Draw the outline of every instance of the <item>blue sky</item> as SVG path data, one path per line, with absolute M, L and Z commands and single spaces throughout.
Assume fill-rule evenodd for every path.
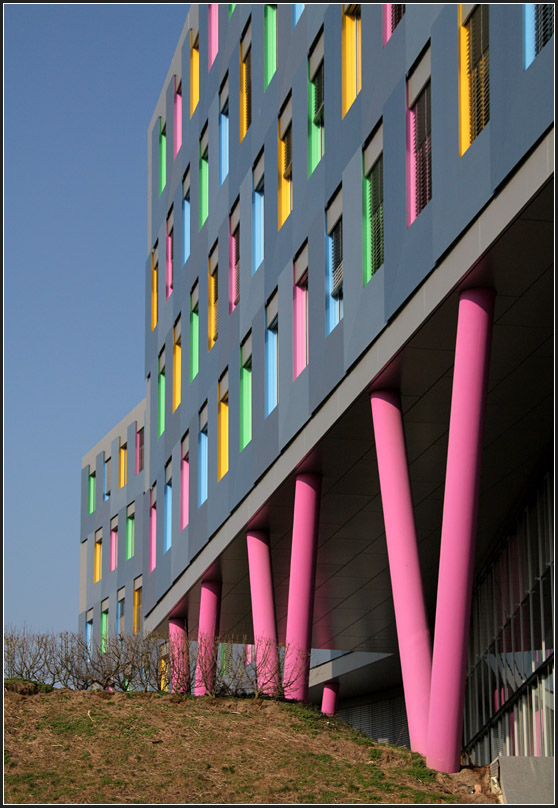
M 44 631 L 76 630 L 78 614 L 81 457 L 144 396 L 144 266 L 147 253 L 147 129 L 188 12 L 186 4 L 102 5 L 4 5 L 4 623 Z

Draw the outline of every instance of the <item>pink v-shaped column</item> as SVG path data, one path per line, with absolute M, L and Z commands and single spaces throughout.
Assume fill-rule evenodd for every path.
M 308 681 L 311 644 L 316 562 L 321 484 L 320 475 L 303 473 L 296 477 L 287 619 L 286 636 L 286 653 L 284 671 L 284 694 L 288 700 L 308 701 Z
M 482 442 L 495 292 L 489 289 L 470 289 L 460 294 L 451 408 L 442 529 L 433 656 L 427 754 L 427 765 L 431 768 L 449 773 L 459 771 L 463 718 L 464 693 L 475 549 Z
M 169 629 L 170 675 L 173 693 L 187 693 L 190 687 L 189 674 L 189 650 L 184 618 L 169 618 Z
M 221 583 L 217 581 L 206 581 L 201 583 L 201 594 L 198 633 L 198 645 L 196 669 L 195 696 L 204 696 L 213 689 L 216 665 L 216 645 L 215 640 L 218 627 L 221 592 Z
M 407 716 L 412 751 L 426 754 L 431 672 L 431 643 L 425 608 L 403 427 L 400 399 L 396 392 L 383 390 L 371 393 L 371 403 L 387 546 Z
M 269 539 L 266 531 L 248 531 L 247 536 L 247 544 L 253 623 L 257 681 L 260 692 L 266 695 L 279 695 L 279 672 L 277 642 L 277 636 Z

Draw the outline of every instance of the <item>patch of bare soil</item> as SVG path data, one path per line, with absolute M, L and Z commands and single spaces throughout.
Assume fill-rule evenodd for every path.
M 427 770 L 422 759 L 405 749 L 378 744 L 338 720 L 327 718 L 312 708 L 260 699 L 200 699 L 156 693 L 134 694 L 56 690 L 50 693 L 26 694 L 5 690 L 5 803 L 103 803 L 192 804 L 413 803 L 491 803 L 497 800 L 488 793 L 488 775 L 484 770 L 464 769 L 457 775 L 449 776 Z

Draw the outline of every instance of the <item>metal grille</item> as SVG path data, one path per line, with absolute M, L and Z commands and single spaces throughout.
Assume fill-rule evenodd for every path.
M 343 289 L 343 240 L 342 219 L 340 219 L 333 229 L 331 234 L 332 242 L 332 265 L 333 269 L 332 288 L 332 297 L 337 298 L 342 297 Z
M 476 138 L 489 121 L 490 106 L 489 79 L 489 5 L 479 4 L 471 15 L 466 27 L 468 32 L 469 91 L 470 111 L 470 136 L 471 142 Z
M 379 159 L 375 164 L 369 176 L 368 188 L 370 217 L 369 224 L 370 228 L 371 268 L 371 274 L 374 274 L 384 262 L 384 239 L 383 216 L 383 158 L 381 155 Z
M 245 99 L 246 107 L 245 111 L 246 129 L 250 128 L 251 122 L 251 91 L 252 93 L 251 84 L 251 48 L 246 55 L 244 62 L 245 66 L 244 75 L 245 89 Z
M 283 179 L 290 180 L 292 176 L 292 125 L 289 125 L 284 137 L 284 164 Z
M 340 708 L 338 713 L 338 717 L 357 729 L 380 742 L 410 747 L 405 707 L 403 697 L 393 697 L 369 704 Z
M 401 20 L 406 8 L 405 4 L 391 4 L 391 31 L 393 32 Z
M 535 52 L 537 55 L 548 42 L 554 33 L 554 4 L 536 4 L 535 9 Z
M 414 116 L 414 138 L 416 195 L 415 212 L 417 216 L 431 199 L 432 195 L 431 150 L 431 87 L 429 81 L 419 96 L 413 108 Z
M 323 125 L 324 115 L 324 63 L 322 62 L 318 69 L 314 79 L 314 116 L 313 121 L 315 125 L 319 126 Z

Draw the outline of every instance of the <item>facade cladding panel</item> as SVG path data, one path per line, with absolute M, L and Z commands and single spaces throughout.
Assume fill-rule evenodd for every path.
M 553 33 L 532 57 L 526 58 L 527 14 L 521 5 L 490 5 L 488 34 L 490 113 L 467 146 L 460 135 L 471 122 L 466 25 L 474 6 L 409 4 L 387 37 L 382 4 L 296 6 L 278 4 L 273 23 L 276 50 L 271 67 L 265 5 L 213 5 L 210 38 L 207 6 L 192 4 L 148 131 L 148 210 L 144 309 L 146 401 L 84 458 L 82 474 L 82 570 L 80 631 L 93 619 L 93 638 L 100 636 L 101 602 L 109 598 L 109 632 L 116 631 L 116 592 L 124 587 L 128 604 L 140 575 L 143 631 L 165 627 L 168 615 L 185 620 L 190 637 L 197 636 L 201 582 L 215 578 L 222 586 L 220 633 L 254 636 L 245 543 L 247 527 L 269 531 L 279 640 L 287 637 L 297 595 L 289 570 L 295 479 L 322 477 L 318 531 L 312 647 L 389 655 L 372 665 L 367 687 L 357 692 L 339 677 L 339 706 L 377 690 L 368 703 L 383 701 L 380 692 L 402 681 L 409 720 L 411 695 L 405 677 L 401 614 L 392 594 L 382 503 L 369 395 L 382 387 L 398 392 L 404 427 L 426 619 L 431 638 L 436 634 L 436 592 L 450 415 L 453 411 L 452 384 L 457 324 L 465 334 L 463 290 L 476 287 L 495 291 L 492 345 L 480 469 L 471 484 L 469 510 L 473 515 L 480 485 L 476 542 L 469 543 L 478 575 L 511 520 L 516 503 L 526 503 L 548 470 L 552 431 L 552 308 L 552 235 Z M 340 188 L 342 192 L 343 268 L 342 316 L 329 328 L 327 210 Z M 429 188 L 409 217 L 409 204 L 424 178 L 411 170 L 409 95 L 417 97 L 428 87 Z M 318 41 L 323 49 L 323 146 L 309 168 L 309 61 Z M 366 192 L 370 170 L 380 156 L 382 173 L 381 257 L 370 272 L 370 205 Z M 308 258 L 305 288 L 306 362 L 294 367 L 296 260 L 304 247 Z M 266 308 L 272 298 L 277 309 L 275 405 L 266 400 Z M 290 205 L 279 216 L 281 124 L 287 109 L 291 121 Z M 263 154 L 265 170 L 262 255 L 253 264 L 254 173 Z M 468 748 L 485 749 L 482 720 L 499 721 L 508 701 L 500 692 L 497 714 L 467 707 Z M 216 247 L 220 261 L 218 339 L 208 346 L 210 257 Z M 117 567 L 109 572 L 110 519 L 124 526 L 130 503 L 134 502 L 134 557 L 125 559 L 126 530 L 119 529 Z M 247 441 L 242 413 L 243 344 L 251 332 L 251 439 Z M 227 370 L 228 460 L 219 466 L 219 381 Z M 154 485 L 159 493 L 155 568 L 149 573 L 149 501 Z M 169 214 L 173 214 L 172 294 L 167 296 L 164 262 Z M 93 583 L 94 536 L 100 529 L 107 544 L 100 581 Z M 250 51 L 250 119 L 243 119 L 242 63 Z M 115 484 L 119 446 L 127 442 L 128 481 L 121 489 Z M 189 434 L 188 491 L 178 496 L 184 435 Z M 222 88 L 227 84 L 228 160 L 222 167 Z M 231 257 L 230 216 L 236 204 L 240 223 L 240 255 Z M 135 475 L 135 426 L 144 428 L 144 470 Z M 231 300 L 227 272 L 233 258 L 239 258 L 235 300 Z M 207 412 L 207 457 L 200 458 L 200 411 Z M 177 322 L 181 322 L 180 373 L 171 359 Z M 112 457 L 111 495 L 103 499 L 104 463 Z M 164 512 L 166 478 L 174 479 L 175 493 Z M 427 754 L 429 740 L 415 742 L 410 720 L 411 746 Z M 197 496 L 201 473 L 207 476 L 207 496 Z M 175 87 L 196 95 L 176 104 Z M 166 351 L 165 386 L 159 384 L 161 355 Z M 449 769 L 454 764 L 431 757 L 432 767 Z M 188 496 L 188 524 L 181 524 L 184 496 Z M 132 610 L 125 610 L 125 629 L 131 631 Z M 161 154 L 161 121 L 165 126 L 165 155 Z M 464 692 L 465 669 L 454 675 Z M 158 253 L 159 272 L 153 273 L 153 254 Z M 310 699 L 322 698 L 311 686 Z

